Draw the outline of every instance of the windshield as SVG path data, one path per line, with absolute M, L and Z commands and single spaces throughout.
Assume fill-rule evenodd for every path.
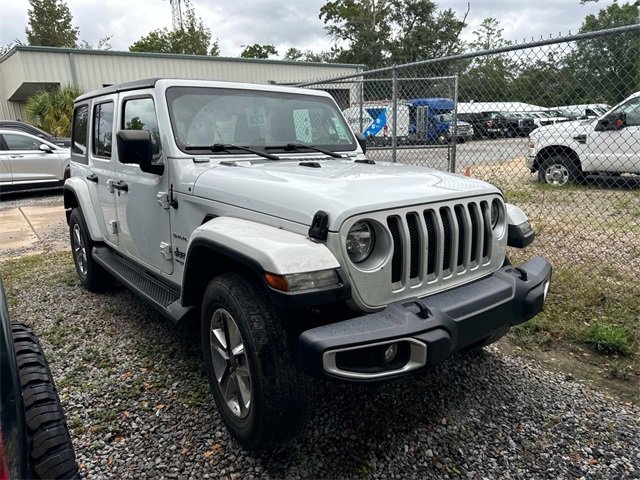
M 309 144 L 329 150 L 356 150 L 355 141 L 342 116 L 331 99 L 319 96 L 265 91 L 194 87 L 172 87 L 167 90 L 168 107 L 174 135 L 179 148 L 190 153 L 211 153 L 211 146 L 215 144 L 231 144 L 262 149 L 278 147 L 284 148 L 289 144 Z
M 448 122 L 452 122 L 453 120 L 453 114 L 451 113 L 446 113 L 438 115 L 439 121 L 442 123 Z

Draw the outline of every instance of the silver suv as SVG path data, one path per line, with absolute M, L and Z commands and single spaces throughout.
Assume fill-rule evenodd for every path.
M 35 136 L 15 130 L 0 129 L 0 193 L 37 189 L 47 189 L 61 187 L 70 174 L 70 156 L 69 149 L 60 147 Z
M 273 86 L 202 81 L 158 79 L 118 85 L 81 96 L 75 102 L 72 141 L 72 177 L 65 183 L 64 198 L 77 274 L 85 288 L 101 291 L 114 276 L 175 323 L 192 316 L 200 321 L 203 358 L 215 401 L 229 430 L 247 449 L 265 449 L 296 436 L 310 416 L 314 377 L 354 383 L 375 383 L 421 372 L 445 360 L 453 352 L 478 347 L 498 340 L 511 326 L 527 321 L 543 309 L 552 270 L 547 261 L 539 256 L 515 268 L 506 259 L 506 246 L 525 247 L 535 236 L 523 212 L 505 203 L 499 189 L 481 181 L 423 168 L 374 161 L 366 157 L 364 137 L 354 135 L 331 96 L 324 92 Z

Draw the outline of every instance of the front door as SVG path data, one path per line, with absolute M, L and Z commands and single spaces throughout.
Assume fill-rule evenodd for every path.
M 619 130 L 596 131 L 592 130 L 587 139 L 588 153 L 588 159 L 583 168 L 587 171 L 603 171 L 640 173 L 640 95 L 627 101 L 611 112 L 611 114 L 622 114 L 625 119 L 624 125 Z
M 126 255 L 130 256 L 143 263 L 152 270 L 168 274 L 173 273 L 173 265 L 170 234 L 170 221 L 169 206 L 166 201 L 169 186 L 167 169 L 162 175 L 143 172 L 138 165 L 118 163 L 116 165 L 116 176 L 114 188 L 120 234 L 120 251 Z M 160 138 L 154 98 L 152 92 L 142 98 L 138 92 L 134 95 L 121 95 L 119 105 L 118 130 L 148 130 L 151 134 L 154 163 L 165 164 Z

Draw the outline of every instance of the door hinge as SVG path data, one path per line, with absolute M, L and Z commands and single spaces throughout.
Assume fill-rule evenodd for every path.
M 158 192 L 157 195 L 157 199 L 158 203 L 162 206 L 163 209 L 169 209 L 170 205 L 169 196 L 166 192 Z
M 119 233 L 119 229 L 118 222 L 115 220 L 110 220 L 109 224 L 110 230 L 112 234 L 116 235 Z
M 165 242 L 161 242 L 160 245 L 160 250 L 164 258 L 168 261 L 172 260 L 173 257 L 170 244 Z

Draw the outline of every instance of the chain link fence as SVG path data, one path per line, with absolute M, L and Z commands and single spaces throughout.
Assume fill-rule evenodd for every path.
M 375 160 L 421 165 L 487 180 L 501 188 L 507 201 L 520 206 L 528 215 L 539 236 L 526 252 L 509 252 L 515 258 L 541 254 L 551 259 L 558 274 L 570 274 L 578 281 L 598 275 L 617 289 L 620 282 L 636 284 L 640 277 L 640 24 L 601 31 L 555 38 L 370 71 L 348 77 L 301 81 L 300 86 L 325 90 L 336 96 L 352 129 L 364 133 L 368 142 L 368 156 Z

